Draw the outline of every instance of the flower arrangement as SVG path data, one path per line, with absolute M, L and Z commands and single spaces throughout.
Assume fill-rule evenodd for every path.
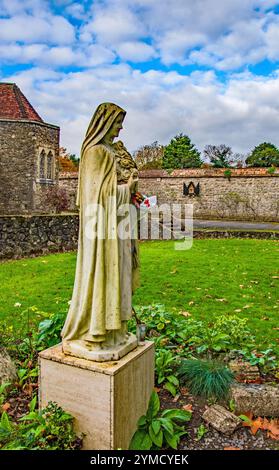
M 151 196 L 149 197 L 139 192 L 135 192 L 137 193 L 133 193 L 131 197 L 132 202 L 138 209 L 141 208 L 149 209 L 150 208 L 156 206 L 157 202 L 157 197 L 155 196 Z

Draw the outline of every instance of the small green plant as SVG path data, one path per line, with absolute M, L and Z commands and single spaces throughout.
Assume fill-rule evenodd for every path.
M 5 382 L 0 385 L 0 407 L 3 404 L 6 398 L 7 392 L 7 390 L 11 384 L 10 382 Z
M 208 431 L 208 428 L 202 424 L 201 424 L 197 430 L 196 439 L 198 441 L 200 441 L 205 435 Z
M 35 379 L 37 379 L 38 375 L 38 368 L 37 366 L 31 369 L 26 368 L 22 368 L 17 370 L 18 380 L 17 385 L 20 389 L 21 388 L 29 381 Z
M 229 410 L 233 413 L 234 413 L 236 408 L 235 401 L 232 399 L 230 399 L 229 402 Z
M 267 169 L 267 173 L 272 174 L 274 174 L 276 170 L 276 166 L 272 166 Z
M 149 403 L 147 413 L 138 420 L 138 428 L 132 438 L 129 449 L 132 450 L 141 450 L 160 449 L 166 446 L 176 450 L 182 436 L 186 434 L 184 426 L 178 425 L 177 422 L 184 423 L 190 420 L 192 415 L 190 411 L 175 409 L 168 409 L 160 413 L 160 401 L 157 393 L 153 390 Z
M 176 396 L 178 387 L 179 387 L 179 382 L 178 378 L 174 375 L 173 370 L 176 366 L 176 359 L 169 350 L 161 350 L 156 354 L 155 369 L 158 385 L 164 383 L 164 388 L 170 392 L 174 396 Z
M 29 406 L 29 413 L 21 418 L 18 424 L 13 423 L 6 412 L 3 411 L 0 422 L 0 449 L 5 450 L 73 450 L 81 448 L 81 439 L 73 432 L 73 417 L 69 414 L 64 412 L 57 404 L 50 402 L 47 407 L 40 411 L 36 410 L 36 397 L 34 397 Z
M 223 351 L 229 351 L 243 346 L 248 347 L 254 347 L 254 338 L 247 326 L 247 318 L 241 318 L 235 315 L 222 315 L 216 318 L 210 326 L 210 329 L 207 324 L 202 324 L 202 326 L 196 330 L 195 334 L 188 340 L 191 345 L 195 346 L 198 354 L 207 353 L 210 358 L 213 353 L 219 353 Z
M 65 314 L 60 313 L 52 315 L 48 318 L 40 322 L 38 330 L 37 339 L 36 338 L 37 349 L 40 350 L 53 346 L 57 344 L 61 341 L 61 332 L 65 319 Z
M 224 169 L 224 176 L 228 178 L 229 182 L 232 174 L 232 171 L 230 169 L 226 169 L 225 171 Z
M 238 355 L 248 361 L 252 365 L 257 365 L 261 371 L 266 372 L 273 371 L 277 369 L 279 365 L 278 360 L 276 354 L 272 348 L 268 348 L 267 350 L 255 351 L 243 350 L 237 351 Z
M 179 370 L 180 381 L 185 383 L 193 395 L 219 400 L 227 397 L 229 389 L 234 377 L 232 372 L 224 365 L 216 361 L 194 360 L 185 360 L 181 362 Z

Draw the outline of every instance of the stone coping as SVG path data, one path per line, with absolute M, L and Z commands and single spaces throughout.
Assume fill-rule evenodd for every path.
M 223 173 L 227 170 L 224 168 L 191 168 L 187 169 L 177 169 L 169 172 L 166 170 L 143 170 L 139 172 L 139 178 L 184 178 L 195 177 L 199 178 L 218 177 L 229 178 Z M 279 177 L 279 167 L 277 167 L 274 173 L 269 173 L 267 168 L 230 168 L 231 173 L 230 178 L 239 177 L 273 177 L 271 176 Z M 59 179 L 78 179 L 78 172 L 59 172 Z
M 84 369 L 108 375 L 115 375 L 126 366 L 127 362 L 131 361 L 135 357 L 137 357 L 143 354 L 148 350 L 154 347 L 154 343 L 150 341 L 145 341 L 143 345 L 139 345 L 132 351 L 117 361 L 102 362 L 98 362 L 90 360 L 83 359 L 64 354 L 62 350 L 62 345 L 61 343 L 45 350 L 39 353 L 39 357 L 45 359 Z
M 56 125 L 51 124 L 44 122 L 32 120 L 24 119 L 11 119 L 0 118 L 0 122 L 5 122 L 18 123 L 33 124 L 45 127 L 47 127 L 55 129 L 60 130 L 60 127 Z
M 175 178 L 184 177 L 182 178 L 196 177 L 200 178 L 201 177 L 207 178 L 208 177 L 219 177 L 228 178 L 224 172 L 229 169 L 231 173 L 230 178 L 237 177 L 262 177 L 279 176 L 279 168 L 278 166 L 273 174 L 267 172 L 268 168 L 232 168 L 228 169 L 222 168 L 205 168 L 177 169 L 170 172 L 166 170 L 143 170 L 139 172 L 139 178 Z

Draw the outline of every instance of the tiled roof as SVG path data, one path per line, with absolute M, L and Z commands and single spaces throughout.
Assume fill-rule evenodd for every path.
M 0 83 L 0 119 L 23 120 L 29 120 L 43 122 L 41 118 L 15 83 Z

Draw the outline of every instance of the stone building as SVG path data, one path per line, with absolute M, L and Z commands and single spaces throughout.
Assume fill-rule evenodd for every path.
M 58 168 L 59 138 L 60 130 L 58 126 L 45 123 L 20 90 L 15 83 L 0 83 L 0 210 L 0 214 L 4 215 L 42 213 L 49 212 L 47 197 L 51 191 L 58 186 Z

